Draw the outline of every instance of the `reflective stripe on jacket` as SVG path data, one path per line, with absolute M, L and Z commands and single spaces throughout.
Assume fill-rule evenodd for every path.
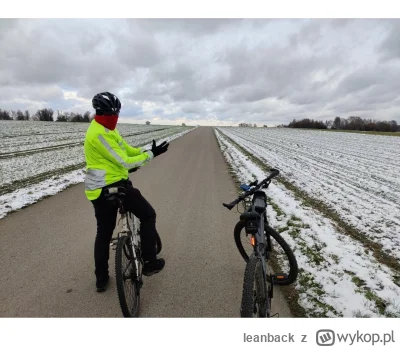
M 84 150 L 86 163 L 85 194 L 89 200 L 95 200 L 101 195 L 101 188 L 124 179 L 128 179 L 128 170 L 134 168 L 144 165 L 154 158 L 151 151 L 145 151 L 140 148 L 131 147 L 121 136 L 117 130 L 110 130 L 93 120 L 90 125 L 87 131 L 84 144 Z

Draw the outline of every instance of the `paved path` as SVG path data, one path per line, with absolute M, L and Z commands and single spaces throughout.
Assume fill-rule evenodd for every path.
M 157 226 L 163 241 L 163 250 L 161 254 L 166 260 L 166 267 L 161 273 L 145 279 L 141 300 L 141 317 L 239 317 L 242 284 L 245 265 L 234 244 L 233 231 L 238 215 L 223 208 L 221 204 L 232 200 L 236 194 L 212 128 L 201 127 L 172 142 L 167 153 L 153 160 L 150 164 L 131 176 L 133 183 L 151 203 L 157 211 Z M 95 220 L 92 205 L 85 197 L 82 183 L 17 212 L 11 214 L 0 221 L 0 317 L 121 317 L 116 291 L 114 271 L 114 251 L 111 252 L 110 266 L 111 284 L 105 293 L 96 293 L 95 288 L 93 249 L 95 233 Z M 290 316 L 290 312 L 280 293 L 276 289 L 273 303 L 275 312 L 279 312 L 281 317 Z

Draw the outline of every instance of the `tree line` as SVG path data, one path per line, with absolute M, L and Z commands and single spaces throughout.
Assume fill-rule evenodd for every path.
M 344 130 L 368 131 L 387 132 L 393 132 L 400 131 L 400 127 L 395 120 L 389 121 L 378 121 L 371 119 L 363 119 L 360 117 L 351 116 L 346 119 L 345 118 L 337 117 L 333 120 L 323 122 L 321 121 L 315 121 L 307 118 L 300 120 L 294 120 L 289 123 L 288 127 L 293 128 L 325 129 Z
M 336 117 L 333 122 L 328 122 L 328 124 L 331 129 L 342 130 L 351 130 L 366 131 L 389 132 L 393 132 L 400 131 L 400 127 L 395 120 L 389 121 L 378 121 L 371 119 L 362 119 L 359 117 L 354 117 L 352 116 L 347 119 Z
M 241 123 L 240 122 L 239 127 L 257 127 L 257 124 L 243 123 Z M 268 127 L 267 125 L 263 125 L 263 127 Z
M 28 110 L 24 111 L 24 112 L 20 110 L 16 111 L 9 111 L 0 109 L 0 120 L 7 120 L 30 121 L 28 120 L 37 121 L 45 121 L 68 122 L 89 122 L 93 119 L 93 115 L 88 111 L 83 114 L 79 113 L 71 112 L 63 112 L 57 111 L 56 119 L 54 119 L 55 114 L 52 109 L 45 108 L 38 110 L 35 114 L 31 115 Z
M 315 121 L 307 118 L 298 121 L 294 120 L 293 121 L 289 123 L 288 127 L 293 128 L 301 128 L 320 129 L 327 129 L 327 125 L 324 122 L 320 121 Z

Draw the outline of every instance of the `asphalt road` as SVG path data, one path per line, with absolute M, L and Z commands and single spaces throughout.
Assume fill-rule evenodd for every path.
M 207 127 L 201 127 L 172 142 L 167 153 L 154 159 L 149 165 L 131 175 L 133 183 L 151 203 L 157 212 L 157 227 L 163 241 L 162 255 L 166 261 L 165 269 L 161 273 L 145 278 L 141 294 L 141 317 L 239 317 L 243 278 L 245 265 L 236 248 L 233 238 L 233 229 L 239 215 L 225 209 L 221 204 L 233 200 L 236 196 L 235 189 L 212 129 Z M 0 317 L 121 317 L 116 290 L 114 271 L 114 250 L 110 256 L 110 268 L 111 282 L 107 291 L 103 293 L 96 293 L 95 285 L 93 250 L 96 227 L 93 207 L 85 197 L 83 184 L 78 184 L 56 195 L 9 215 L 0 221 Z M 273 313 L 279 312 L 280 317 L 291 317 L 290 311 L 279 290 L 274 290 Z

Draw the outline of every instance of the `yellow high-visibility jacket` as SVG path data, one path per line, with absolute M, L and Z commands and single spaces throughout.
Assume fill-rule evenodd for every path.
M 95 200 L 100 196 L 102 188 L 108 185 L 128 178 L 128 170 L 142 166 L 149 162 L 154 156 L 151 151 L 145 151 L 141 148 L 136 148 L 129 145 L 121 136 L 117 130 L 109 130 L 94 120 L 93 119 L 86 133 L 84 144 L 84 150 L 86 163 L 85 194 L 89 200 Z

